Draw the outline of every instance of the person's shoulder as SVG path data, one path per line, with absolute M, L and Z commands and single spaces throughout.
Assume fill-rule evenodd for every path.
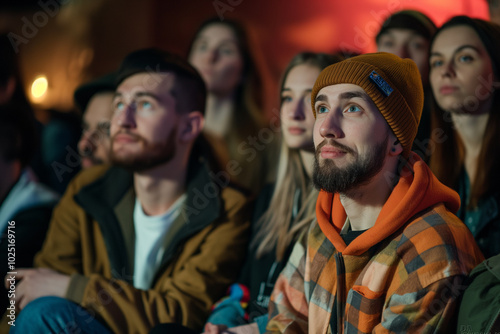
M 415 238 L 423 242 L 434 242 L 439 241 L 445 243 L 454 243 L 453 238 L 458 234 L 464 233 L 467 234 L 468 229 L 458 217 L 446 208 L 442 202 L 431 207 L 427 210 L 421 212 L 414 216 L 404 229 L 403 234 L 407 239 L 411 239 Z M 426 237 L 422 239 L 423 235 Z
M 397 246 L 397 253 L 404 263 L 408 271 L 423 271 L 422 267 L 434 268 L 431 276 L 439 275 L 450 276 L 458 274 L 467 274 L 478 263 L 482 260 L 482 256 L 476 244 L 472 235 L 464 223 L 444 206 L 440 203 L 417 215 L 405 226 Z

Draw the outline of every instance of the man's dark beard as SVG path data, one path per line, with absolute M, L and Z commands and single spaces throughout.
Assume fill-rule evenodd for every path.
M 143 143 L 144 149 L 142 153 L 135 156 L 126 157 L 122 158 L 115 155 L 113 151 L 113 146 L 114 136 L 111 141 L 111 162 L 112 164 L 129 170 L 133 172 L 140 172 L 152 168 L 169 161 L 175 156 L 176 148 L 176 144 L 175 140 L 177 131 L 173 129 L 168 137 L 165 141 L 151 144 L 141 137 L 125 132 L 129 135 L 134 137 L 138 140 Z
M 313 174 L 313 182 L 315 187 L 319 190 L 324 190 L 330 193 L 345 193 L 369 182 L 374 176 L 380 172 L 384 164 L 388 140 L 388 135 L 383 142 L 378 145 L 370 152 L 365 156 L 361 158 L 351 149 L 330 139 L 326 139 L 320 144 L 316 150 Z M 319 156 L 321 153 L 321 148 L 327 143 L 344 151 L 348 154 L 356 154 L 356 160 L 352 163 L 344 168 L 340 168 L 336 166 L 334 161 L 330 159 L 326 159 L 322 161 L 322 167 L 319 163 Z

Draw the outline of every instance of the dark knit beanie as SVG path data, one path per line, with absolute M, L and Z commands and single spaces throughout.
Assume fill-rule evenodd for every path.
M 405 10 L 394 13 L 386 19 L 382 25 L 380 30 L 376 36 L 376 42 L 378 43 L 380 36 L 390 29 L 409 29 L 415 31 L 415 32 L 428 40 L 432 38 L 437 29 L 436 25 L 435 25 L 431 19 L 424 14 L 418 11 L 412 10 Z
M 316 118 L 315 101 L 318 93 L 323 87 L 346 83 L 358 85 L 365 90 L 383 116 L 403 147 L 403 155 L 406 159 L 410 153 L 413 141 L 416 135 L 422 112 L 424 99 L 423 89 L 418 68 L 412 59 L 403 59 L 390 53 L 381 52 L 357 56 L 329 66 L 322 71 L 316 81 L 311 93 L 311 105 Z

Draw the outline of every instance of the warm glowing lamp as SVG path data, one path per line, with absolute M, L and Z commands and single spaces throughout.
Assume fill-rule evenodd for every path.
M 44 76 L 38 76 L 33 82 L 31 88 L 31 92 L 32 96 L 36 99 L 40 98 L 45 94 L 46 94 L 48 87 L 48 81 L 46 77 Z

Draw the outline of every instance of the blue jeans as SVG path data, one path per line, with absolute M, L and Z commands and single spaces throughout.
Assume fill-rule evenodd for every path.
M 18 315 L 15 322 L 15 326 L 11 326 L 10 333 L 62 333 L 66 334 L 87 333 L 112 333 L 105 326 L 95 319 L 93 315 L 77 304 L 64 298 L 48 296 L 36 299 L 29 303 Z

